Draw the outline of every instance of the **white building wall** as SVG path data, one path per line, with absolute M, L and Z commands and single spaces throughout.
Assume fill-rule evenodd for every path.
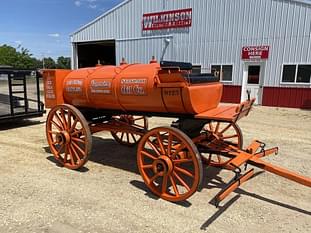
M 211 64 L 233 64 L 233 85 L 242 85 L 243 62 L 241 58 L 241 50 L 244 45 L 270 45 L 270 51 L 269 58 L 266 64 L 264 86 L 279 86 L 283 63 L 311 63 L 311 5 L 297 1 L 285 0 L 130 0 L 122 3 L 114 9 L 95 20 L 88 25 L 72 35 L 73 43 L 80 42 L 111 39 L 116 39 L 116 56 L 117 64 L 123 56 L 130 62 L 148 62 L 153 54 L 159 59 L 164 54 L 163 59 L 183 61 L 187 61 L 201 65 L 203 71 L 209 71 Z M 184 29 L 177 29 L 148 32 L 143 32 L 141 26 L 142 14 L 177 9 L 192 8 L 192 27 Z M 170 37 L 169 45 L 164 41 Z

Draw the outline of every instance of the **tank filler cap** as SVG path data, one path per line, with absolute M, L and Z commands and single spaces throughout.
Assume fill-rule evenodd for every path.
M 152 58 L 149 63 L 152 64 L 153 63 L 157 63 L 157 59 L 156 61 L 155 56 L 152 56 Z
M 128 64 L 123 56 L 122 59 L 120 63 L 120 65 L 123 65 Z

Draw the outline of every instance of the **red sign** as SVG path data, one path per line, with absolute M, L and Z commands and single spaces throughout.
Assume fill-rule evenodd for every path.
M 191 27 L 192 21 L 192 10 L 193 9 L 189 8 L 188 9 L 184 9 L 168 11 L 152 13 L 143 14 L 142 25 L 142 30 L 158 30 L 172 28 Z
M 269 47 L 268 45 L 265 45 L 261 46 L 244 46 L 242 49 L 242 59 L 268 59 L 269 53 Z

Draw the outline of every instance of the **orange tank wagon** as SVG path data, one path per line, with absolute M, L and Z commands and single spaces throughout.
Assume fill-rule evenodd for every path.
M 58 162 L 69 169 L 78 169 L 86 163 L 91 152 L 92 144 L 92 134 L 101 131 L 110 131 L 114 139 L 122 145 L 131 146 L 138 144 L 137 149 L 137 166 L 146 185 L 153 193 L 166 200 L 175 202 L 184 200 L 190 197 L 199 187 L 203 176 L 202 165 L 221 167 L 233 171 L 234 175 L 232 180 L 215 198 L 216 205 L 244 182 L 254 175 L 253 168 L 243 173 L 241 167 L 250 164 L 307 186 L 311 188 L 311 179 L 265 162 L 262 157 L 278 152 L 278 148 L 265 149 L 265 144 L 255 139 L 248 147 L 243 147 L 243 140 L 242 133 L 237 123 L 240 118 L 247 116 L 254 102 L 254 98 L 237 105 L 220 105 L 223 87 L 218 78 L 211 74 L 194 74 L 190 71 L 192 67 L 191 63 L 169 62 L 157 63 L 154 59 L 148 64 L 128 64 L 124 61 L 118 66 L 99 66 L 74 70 L 44 70 L 43 75 L 44 79 L 45 101 L 46 107 L 51 109 L 47 117 L 46 128 L 47 141 L 53 154 Z M 152 116 L 159 116 L 177 118 L 169 127 L 159 127 L 148 130 L 148 119 Z

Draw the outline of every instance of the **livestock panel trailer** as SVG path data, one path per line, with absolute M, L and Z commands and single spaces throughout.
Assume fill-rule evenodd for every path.
M 40 74 L 35 70 L 25 70 L 9 68 L 5 68 L 1 67 L 0 70 L 0 122 L 4 122 L 10 120 L 25 119 L 29 118 L 42 116 L 44 112 L 44 105 L 40 98 Z

